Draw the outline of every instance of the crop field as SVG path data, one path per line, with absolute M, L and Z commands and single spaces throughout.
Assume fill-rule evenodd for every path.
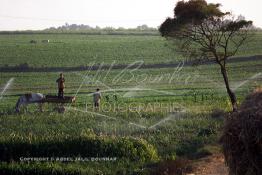
M 145 64 L 166 63 L 176 62 L 182 59 L 180 55 L 174 52 L 171 44 L 159 36 L 152 36 L 148 35 L 144 36 L 126 36 L 118 35 L 120 36 L 104 35 L 78 35 L 68 34 L 70 35 L 62 34 L 39 34 L 31 35 L 29 34 L 25 35 L 21 34 L 17 35 L 13 34 L 0 35 L 0 66 L 17 66 L 21 64 L 26 64 L 32 67 L 62 67 L 83 66 L 102 63 L 107 64 L 111 64 L 115 61 L 115 64 L 129 64 L 135 61 L 144 61 Z M 240 49 L 238 55 L 244 56 L 255 55 L 262 55 L 262 49 L 261 43 L 262 39 L 262 33 L 258 31 L 250 40 L 247 45 Z M 40 41 L 50 39 L 50 43 L 43 43 Z M 29 42 L 34 39 L 37 43 L 35 45 Z
M 202 156 L 221 151 L 218 142 L 224 120 L 221 115 L 230 111 L 230 104 L 219 68 L 216 64 L 206 64 L 194 66 L 185 63 L 180 55 L 174 52 L 170 44 L 159 36 L 96 35 L 56 34 L 11 34 L 9 35 L 0 35 L 0 95 L 0 150 L 1 154 L 0 173 L 9 174 L 21 173 L 56 174 L 148 174 L 161 162 L 185 158 L 193 160 Z M 246 57 L 240 61 L 236 58 L 228 63 L 228 73 L 231 87 L 236 93 L 239 104 L 251 92 L 262 85 L 262 33 L 258 33 L 240 50 L 237 57 Z M 65 96 L 76 96 L 76 102 L 69 104 L 65 104 L 66 113 L 59 113 L 55 110 L 60 104 L 44 104 L 42 113 L 38 110 L 38 106 L 33 104 L 19 113 L 15 113 L 14 109 L 16 102 L 20 95 L 27 93 L 36 92 L 53 95 L 57 95 L 57 87 L 56 80 L 62 70 L 66 81 Z M 92 93 L 99 87 L 102 94 L 101 106 L 99 110 L 93 109 L 93 99 Z M 25 158 L 36 157 L 49 158 L 49 161 L 29 161 Z M 71 70 L 63 71 L 64 68 L 86 66 L 86 70 Z M 19 66 L 33 68 L 28 71 L 20 72 L 16 70 Z M 117 69 L 110 67 L 111 64 L 122 66 Z M 49 39 L 51 43 L 40 43 L 45 39 Z M 3 71 L 5 68 L 13 68 L 13 71 Z M 29 40 L 36 40 L 38 43 L 31 44 Z M 140 67 L 143 65 L 153 65 L 146 68 Z M 111 159 L 105 162 L 104 157 Z M 49 71 L 40 68 L 50 68 Z M 91 68 L 95 65 L 96 69 Z

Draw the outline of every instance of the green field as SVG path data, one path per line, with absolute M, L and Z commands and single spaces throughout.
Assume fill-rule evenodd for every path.
M 7 34 L 5 35 L 0 35 L 0 66 L 13 66 L 21 64 L 27 64 L 33 67 L 62 67 L 83 66 L 102 63 L 107 64 L 111 64 L 114 60 L 116 64 L 129 64 L 135 61 L 143 61 L 147 64 L 158 63 L 166 63 L 175 62 L 182 59 L 180 55 L 173 52 L 172 45 L 159 36 L 149 35 L 144 36 L 102 35 L 66 34 L 37 34 L 33 35 L 27 34 Z M 261 44 L 262 38 L 262 33 L 258 32 L 252 37 L 247 45 L 240 49 L 239 55 L 244 56 L 262 54 L 262 48 Z M 49 39 L 51 43 L 42 43 L 41 40 Z M 38 42 L 35 44 L 30 44 L 31 39 Z
M 119 69 L 112 69 L 76 71 L 64 72 L 66 83 L 65 95 L 77 96 L 75 104 L 67 104 L 65 113 L 61 114 L 54 110 L 57 106 L 56 104 L 44 104 L 44 112 L 39 112 L 37 106 L 31 105 L 19 114 L 14 112 L 15 103 L 20 95 L 29 92 L 39 92 L 45 94 L 57 94 L 57 88 L 56 81 L 61 71 L 43 72 L 8 72 L 0 71 L 0 84 L 2 93 L 0 100 L 0 150 L 5 154 L 1 154 L 0 173 L 9 174 L 29 173 L 56 174 L 149 174 L 152 170 L 151 163 L 155 166 L 160 162 L 180 158 L 195 159 L 219 151 L 218 141 L 223 123 L 223 117 L 219 116 L 219 110 L 226 112 L 230 111 L 230 105 L 218 65 L 213 64 L 194 66 L 184 65 L 180 56 L 176 54 L 168 42 L 159 36 L 95 35 L 65 34 L 27 34 L 11 34 L 9 35 L 0 35 L 0 68 L 18 66 L 23 63 L 32 68 L 70 67 L 99 65 L 102 63 L 108 65 L 112 63 L 127 65 L 139 60 L 151 65 L 162 63 L 180 63 L 180 66 L 168 67 L 156 67 L 144 69 L 126 69 L 126 65 Z M 261 57 L 253 58 L 248 56 L 262 55 L 262 33 L 258 33 L 238 54 L 239 57 L 247 56 L 245 61 L 235 61 L 228 63 L 228 71 L 230 83 L 237 95 L 239 103 L 251 92 L 257 87 L 262 86 L 262 77 L 261 73 L 262 61 Z M 18 160 L 22 157 L 117 157 L 117 161 L 61 162 L 22 162 Z M 94 111 L 92 107 L 92 94 L 98 86 L 102 90 L 102 98 L 101 111 Z M 40 43 L 44 39 L 49 39 L 51 43 Z M 29 44 L 30 40 L 38 40 L 37 44 Z M 9 86 L 5 84 L 13 78 Z
M 0 48 L 1 55 L 0 59 L 2 64 L 15 65 L 26 63 L 35 67 L 58 67 L 91 65 L 93 63 L 101 63 L 110 64 L 115 60 L 117 64 L 130 63 L 138 60 L 142 60 L 148 63 L 160 62 L 159 58 L 163 58 L 167 62 L 174 61 L 175 56 L 169 48 L 165 47 L 164 43 L 165 43 L 164 39 L 157 36 L 123 36 L 97 35 L 67 35 L 60 34 L 56 35 L 1 35 L 0 40 L 1 45 Z M 44 39 L 49 39 L 51 43 L 45 44 L 40 41 Z M 35 40 L 40 42 L 36 44 L 29 44 L 30 40 Z

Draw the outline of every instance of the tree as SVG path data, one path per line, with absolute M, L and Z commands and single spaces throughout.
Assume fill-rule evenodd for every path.
M 149 28 L 146 24 L 142 24 L 144 25 L 139 26 L 138 25 L 136 29 L 139 30 L 148 30 Z
M 207 3 L 205 0 L 191 0 L 187 1 L 179 1 L 174 8 L 174 18 L 168 18 L 163 22 L 159 28 L 161 35 L 176 42 L 174 42 L 177 49 L 186 56 L 200 61 L 209 60 L 213 61 L 219 65 L 230 101 L 231 101 L 233 111 L 237 111 L 237 99 L 235 94 L 230 87 L 229 83 L 226 63 L 230 57 L 234 56 L 247 39 L 249 35 L 249 27 L 252 26 L 252 21 L 246 21 L 244 18 L 235 20 L 232 14 L 228 12 L 222 12 L 220 9 L 220 4 Z

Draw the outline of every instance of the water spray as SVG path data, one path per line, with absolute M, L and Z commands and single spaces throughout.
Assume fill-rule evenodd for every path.
M 8 82 L 6 83 L 1 92 L 0 97 L 0 101 L 2 99 L 5 93 L 9 88 L 12 84 L 14 80 L 14 78 L 10 78 Z

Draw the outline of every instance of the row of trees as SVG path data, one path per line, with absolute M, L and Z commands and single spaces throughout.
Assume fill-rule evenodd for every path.
M 93 27 L 88 25 L 82 24 L 71 24 L 65 23 L 64 25 L 57 27 L 51 27 L 47 29 L 44 30 L 47 31 L 157 31 L 157 28 L 150 27 L 145 24 L 138 26 L 135 28 L 127 28 L 121 27 L 117 28 L 111 27 L 98 27 L 100 26 Z

